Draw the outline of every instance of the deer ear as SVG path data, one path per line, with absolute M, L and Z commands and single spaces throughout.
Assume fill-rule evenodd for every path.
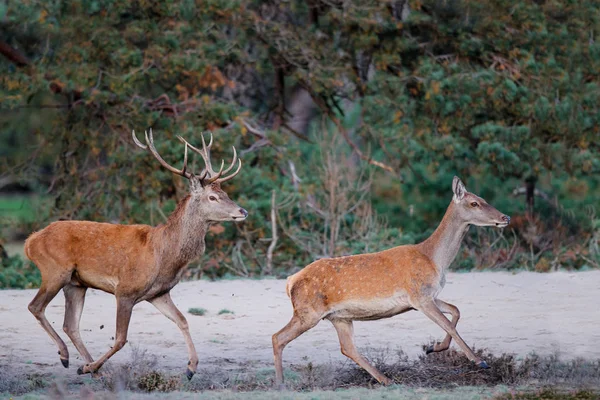
M 462 181 L 456 176 L 454 176 L 452 186 L 453 192 L 454 194 L 453 199 L 455 203 L 457 203 L 461 201 L 464 197 L 467 191 Z

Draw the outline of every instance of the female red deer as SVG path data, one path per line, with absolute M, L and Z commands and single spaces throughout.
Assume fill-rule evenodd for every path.
M 190 194 L 181 200 L 165 224 L 155 227 L 144 225 L 122 225 L 84 221 L 58 221 L 31 235 L 25 243 L 25 254 L 41 270 L 42 284 L 28 308 L 57 345 L 62 365 L 69 367 L 69 355 L 67 347 L 46 318 L 44 312 L 49 303 L 62 288 L 65 296 L 65 315 L 63 328 L 87 364 L 77 369 L 79 374 L 95 372 L 126 343 L 128 327 L 133 307 L 141 301 L 148 301 L 169 319 L 175 322 L 184 335 L 189 355 L 187 375 L 190 380 L 197 368 L 198 357 L 189 332 L 187 321 L 171 300 L 170 291 L 179 281 L 188 263 L 202 254 L 205 249 L 204 238 L 210 224 L 219 221 L 243 221 L 248 214 L 228 197 L 219 185 L 235 177 L 241 169 L 241 159 L 236 170 L 228 176 L 238 160 L 235 148 L 232 164 L 223 172 L 223 162 L 218 173 L 213 170 L 210 160 L 211 139 L 207 146 L 202 136 L 203 150 L 197 149 L 182 138 L 178 137 L 185 145 L 183 167 L 179 170 L 166 163 L 155 148 L 151 131 L 145 134 L 146 145 L 140 143 L 132 131 L 132 136 L 136 145 L 149 151 L 168 170 L 189 180 Z M 79 324 L 87 288 L 99 289 L 116 296 L 117 302 L 116 332 L 114 346 L 94 363 L 80 336 Z M 201 155 L 207 167 L 198 175 L 187 170 L 188 148 Z
M 487 364 L 475 355 L 455 330 L 460 315 L 458 308 L 437 298 L 445 283 L 445 273 L 457 254 L 463 239 L 470 225 L 506 227 L 511 219 L 497 210 L 480 197 L 468 192 L 458 177 L 454 177 L 452 185 L 454 195 L 442 221 L 431 237 L 419 244 L 399 246 L 381 252 L 318 260 L 288 278 L 287 292 L 292 301 L 294 312 L 291 321 L 272 337 L 276 374 L 276 385 L 283 385 L 282 353 L 285 346 L 303 333 L 312 328 L 323 318 L 331 321 L 338 334 L 342 353 L 353 360 L 381 383 L 389 385 L 392 381 L 370 364 L 355 348 L 353 336 L 353 320 L 363 321 L 387 318 L 411 310 L 419 310 L 447 332 L 445 339 L 428 349 L 427 353 L 447 350 L 453 338 L 469 359 L 483 368 L 488 368 Z M 442 313 L 451 314 L 451 322 Z

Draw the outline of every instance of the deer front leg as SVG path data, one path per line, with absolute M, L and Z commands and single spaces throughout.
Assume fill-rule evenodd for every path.
M 460 313 L 459 309 L 455 306 L 451 304 L 435 298 L 435 302 L 439 309 L 443 313 L 449 314 L 453 317 L 451 323 L 454 328 L 456 328 L 458 321 L 460 317 Z M 433 352 L 440 352 L 448 349 L 450 345 L 452 337 L 450 334 L 446 334 L 446 336 L 442 342 L 439 342 L 432 345 L 426 350 L 426 354 L 429 354 Z
M 170 292 L 148 301 L 153 305 L 164 315 L 178 326 L 182 333 L 188 349 L 189 359 L 186 375 L 190 381 L 196 371 L 198 363 L 199 362 L 197 352 L 193 343 L 189 330 L 188 322 L 182 313 L 177 308 L 170 297 Z
M 489 367 L 485 361 L 477 357 L 472 350 L 459 335 L 455 327 L 443 314 L 438 307 L 433 299 L 429 299 L 419 302 L 419 305 L 415 308 L 422 312 L 443 329 L 455 340 L 458 345 L 463 351 L 469 360 L 470 360 L 482 368 L 487 369 Z
M 79 368 L 77 372 L 78 374 L 95 373 L 103 364 L 126 344 L 127 340 L 128 327 L 130 322 L 132 312 L 135 301 L 129 299 L 117 297 L 117 311 L 116 326 L 115 343 L 111 349 L 96 361 Z

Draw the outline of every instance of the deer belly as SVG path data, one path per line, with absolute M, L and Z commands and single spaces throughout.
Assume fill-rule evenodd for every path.
M 373 320 L 388 318 L 413 309 L 405 296 L 364 300 L 351 300 L 341 303 L 337 306 L 327 315 L 326 319 L 345 319 L 362 321 Z
M 74 271 L 71 282 L 77 286 L 83 286 L 87 287 L 101 290 L 110 293 L 115 293 L 116 288 L 118 284 L 118 278 L 113 276 L 102 274 L 95 273 L 90 271 L 86 272 L 86 270 L 84 269 Z

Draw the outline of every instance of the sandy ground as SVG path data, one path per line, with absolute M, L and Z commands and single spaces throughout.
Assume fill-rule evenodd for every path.
M 523 356 L 531 352 L 546 354 L 558 352 L 561 358 L 600 358 L 600 291 L 600 271 L 573 273 L 560 272 L 551 274 L 490 272 L 480 273 L 449 274 L 446 287 L 439 297 L 458 306 L 462 316 L 457 329 L 470 346 L 487 348 L 496 353 L 508 352 Z M 292 311 L 283 280 L 231 280 L 216 282 L 198 281 L 178 284 L 171 294 L 175 302 L 187 317 L 200 358 L 200 367 L 213 367 L 230 369 L 255 369 L 272 368 L 271 335 L 287 323 Z M 73 377 L 82 360 L 62 330 L 64 303 L 62 293 L 56 297 L 46 311 L 48 319 L 67 343 L 71 354 L 71 368 L 65 369 L 61 366 L 55 345 L 27 310 L 27 304 L 34 297 L 35 290 L 0 290 L 0 368 L 12 368 L 16 371 L 50 373 L 58 377 Z M 173 372 L 184 371 L 188 359 L 183 338 L 176 326 L 146 302 L 135 307 L 129 331 L 129 345 L 111 359 L 113 363 L 127 362 L 131 356 L 130 344 L 156 354 L 160 368 Z M 402 348 L 411 358 L 421 354 L 421 344 L 433 339 L 441 340 L 444 335 L 440 328 L 420 313 L 413 311 L 389 319 L 354 323 L 358 348 Z M 109 349 L 113 342 L 115 323 L 115 301 L 113 296 L 97 291 L 89 290 L 81 323 L 82 337 L 95 359 Z M 290 344 L 284 352 L 284 367 L 294 364 L 341 362 L 346 360 L 340 353 L 335 331 L 328 321 L 322 321 L 319 325 Z M 203 307 L 209 312 L 204 316 L 194 316 L 187 313 L 190 307 Z M 229 309 L 235 313 L 218 315 L 220 309 Z

